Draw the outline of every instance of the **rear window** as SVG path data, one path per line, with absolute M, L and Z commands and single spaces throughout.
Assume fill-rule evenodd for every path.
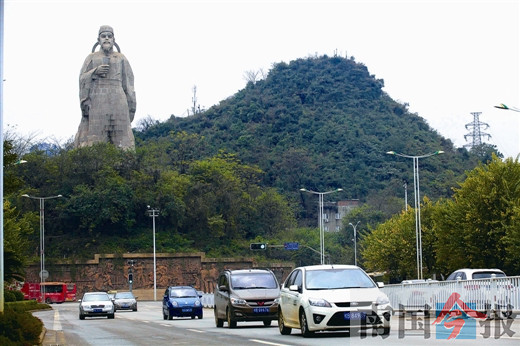
M 492 271 L 488 271 L 490 272 L 477 272 L 473 273 L 473 279 L 484 279 L 491 278 L 494 273 L 497 278 L 502 277 L 506 277 L 505 273 Z
M 272 274 L 268 273 L 245 273 L 243 274 L 233 274 L 231 277 L 231 287 L 236 290 L 243 289 L 274 289 L 279 288 L 275 278 Z

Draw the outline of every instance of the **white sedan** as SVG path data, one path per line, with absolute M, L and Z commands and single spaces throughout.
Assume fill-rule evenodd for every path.
M 83 320 L 87 317 L 105 316 L 109 319 L 114 319 L 114 311 L 115 313 L 114 305 L 108 294 L 105 292 L 88 292 L 83 294 L 83 298 L 79 301 L 79 319 Z
M 391 307 L 388 298 L 362 269 L 356 266 L 348 265 L 318 265 L 295 268 L 289 275 L 282 286 L 279 310 L 279 329 L 281 334 L 285 335 L 290 334 L 292 328 L 300 329 L 304 337 L 311 336 L 315 331 L 338 330 L 349 330 L 353 328 L 378 328 L 379 333 L 384 335 L 389 334 L 390 330 Z

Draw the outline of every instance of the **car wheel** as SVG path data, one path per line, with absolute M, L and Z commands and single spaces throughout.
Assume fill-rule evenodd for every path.
M 202 314 L 198 315 L 198 319 L 202 319 L 203 318 L 203 314 L 201 313 Z
M 84 320 L 85 318 L 86 317 L 82 314 L 80 314 L 79 317 L 80 320 Z
M 132 308 L 133 311 L 138 311 L 136 306 L 133 310 Z
M 264 320 L 263 322 L 264 326 L 269 327 L 267 326 L 271 326 L 272 321 L 270 320 Z
M 279 330 L 282 335 L 289 335 L 291 332 L 291 328 L 285 326 L 284 319 L 282 312 L 282 310 L 279 310 L 278 318 L 278 322 Z
M 52 302 L 51 298 L 48 298 L 44 301 L 48 304 L 52 304 Z
M 237 325 L 237 321 L 236 321 L 232 319 L 230 309 L 228 308 L 226 313 L 228 326 L 230 328 L 235 328 Z
M 168 311 L 168 315 L 167 316 L 168 320 L 172 320 L 173 318 L 172 314 L 171 316 L 169 309 Z
M 300 312 L 300 326 L 301 332 L 303 337 L 309 337 L 313 335 L 313 332 L 309 331 L 308 326 L 308 324 L 306 316 L 304 311 L 303 308 Z
M 164 312 L 163 310 L 163 320 L 167 320 L 167 316 Z
M 108 317 L 106 318 L 110 319 L 114 319 L 114 317 L 115 317 L 113 313 L 106 316 Z
M 193 315 L 192 314 L 191 319 L 195 319 L 195 315 Z
M 216 305 L 214 309 L 215 323 L 217 328 L 222 328 L 223 326 L 224 320 L 219 318 L 218 318 Z

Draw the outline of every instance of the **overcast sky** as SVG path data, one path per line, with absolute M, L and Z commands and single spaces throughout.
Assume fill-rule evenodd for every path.
M 366 65 L 370 73 L 385 81 L 384 89 L 393 99 L 408 103 L 411 111 L 426 119 L 430 126 L 459 146 L 465 145 L 466 124 L 473 122 L 472 112 L 481 112 L 480 121 L 491 125 L 485 132 L 493 137 L 485 142 L 495 144 L 506 157 L 516 157 L 520 151 L 520 113 L 493 108 L 500 103 L 520 108 L 519 0 L 464 1 L 460 0 L 414 1 L 328 0 L 298 1 L 281 0 L 263 1 L 238 0 L 234 1 L 117 0 L 87 1 L 72 0 L 52 1 L 5 0 L 4 45 L 4 90 L 3 111 L 4 129 L 12 129 L 21 134 L 37 134 L 39 139 L 48 137 L 63 141 L 75 136 L 80 120 L 78 80 L 80 68 L 96 41 L 99 27 L 106 24 L 114 28 L 116 41 L 134 69 L 137 111 L 132 127 L 137 126 L 139 120 L 148 116 L 163 122 L 172 115 L 183 116 L 192 105 L 193 87 L 197 87 L 197 103 L 206 109 L 246 87 L 244 72 L 254 70 L 269 70 L 274 63 L 323 54 L 355 57 L 356 61 Z M 404 153 L 414 156 L 425 153 Z

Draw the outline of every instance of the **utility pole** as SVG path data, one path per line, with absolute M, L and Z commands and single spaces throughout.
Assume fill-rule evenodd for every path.
M 491 137 L 490 133 L 481 132 L 489 128 L 489 124 L 482 122 L 480 122 L 479 117 L 482 112 L 472 112 L 473 118 L 473 122 L 466 124 L 465 126 L 467 130 L 470 130 L 470 133 L 464 135 L 465 140 L 468 141 L 468 137 L 472 137 L 472 142 L 468 144 L 464 145 L 464 147 L 473 148 L 480 146 L 482 143 L 482 137 L 487 135 L 488 141 Z

